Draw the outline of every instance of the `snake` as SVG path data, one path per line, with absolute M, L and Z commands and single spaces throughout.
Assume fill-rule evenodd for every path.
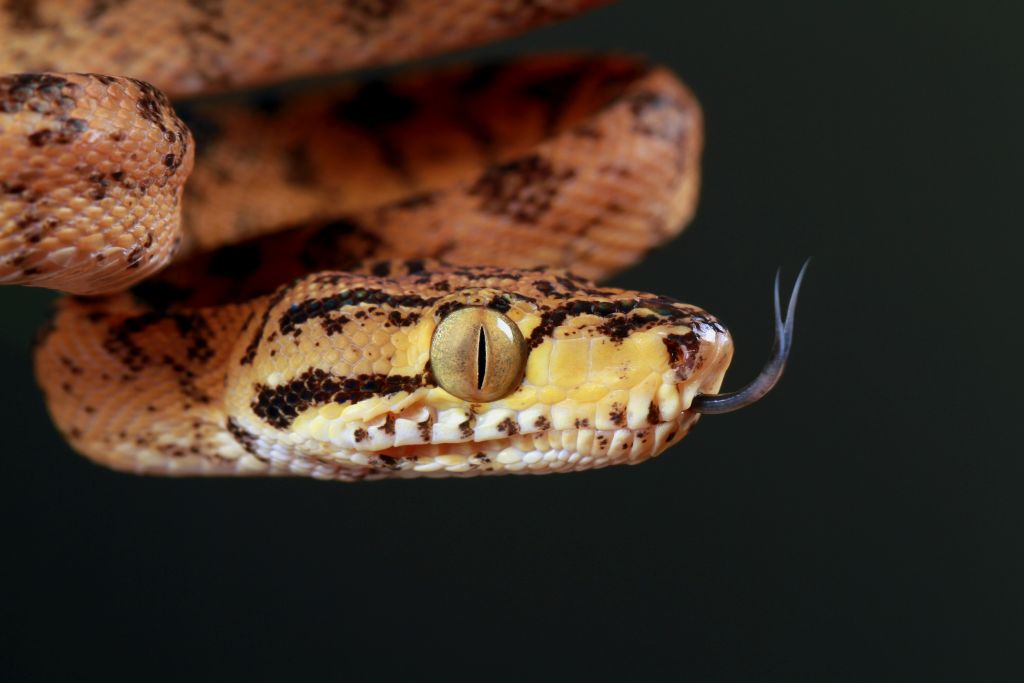
M 720 392 L 734 350 L 730 332 L 716 316 L 668 296 L 618 289 L 598 284 L 678 234 L 695 214 L 704 128 L 697 98 L 668 70 L 625 55 L 553 54 L 480 64 L 440 64 L 360 81 L 327 80 L 322 75 L 398 62 L 500 39 L 601 4 L 607 0 L 261 0 L 71 0 L 13 1 L 0 10 L 0 132 L 0 283 L 65 291 L 33 348 L 34 369 L 52 420 L 72 448 L 100 465 L 141 475 L 299 475 L 338 481 L 579 471 L 647 461 L 683 439 L 702 414 L 729 412 L 757 402 L 777 383 L 789 356 L 801 269 L 784 316 L 775 279 L 775 348 L 761 375 L 741 390 Z M 307 85 L 266 88 L 299 79 Z

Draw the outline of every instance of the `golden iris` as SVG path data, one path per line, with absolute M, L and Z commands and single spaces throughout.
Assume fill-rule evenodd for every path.
M 434 376 L 440 386 L 454 396 L 471 402 L 491 402 L 512 393 L 522 381 L 528 353 L 524 339 L 517 325 L 505 315 L 493 310 L 477 306 L 470 306 L 453 311 L 442 319 L 435 330 L 431 343 L 430 362 Z

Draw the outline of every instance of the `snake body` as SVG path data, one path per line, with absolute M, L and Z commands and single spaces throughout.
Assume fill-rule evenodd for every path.
M 696 395 L 717 393 L 733 352 L 729 333 L 713 315 L 666 297 L 601 287 L 591 283 L 626 266 L 675 234 L 693 213 L 699 181 L 701 113 L 691 93 L 668 72 L 624 57 L 533 57 L 502 65 L 435 69 L 384 82 L 327 88 L 293 97 L 185 103 L 186 126 L 156 85 L 178 97 L 401 57 L 495 38 L 597 3 L 584 1 L 427 3 L 411 1 L 11 3 L 0 24 L 0 70 L 27 72 L 0 78 L 0 282 L 52 287 L 83 296 L 63 298 L 35 350 L 36 372 L 55 423 L 76 450 L 108 466 L 145 474 L 301 474 L 336 479 L 569 471 L 646 460 L 683 437 L 700 414 L 691 408 Z M 521 380 L 498 400 L 467 400 L 446 389 L 430 360 L 435 334 L 446 317 L 463 308 L 493 312 L 522 339 Z

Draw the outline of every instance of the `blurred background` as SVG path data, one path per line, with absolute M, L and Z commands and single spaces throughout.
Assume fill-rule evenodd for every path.
M 47 292 L 0 289 L 3 533 L 1 676 L 6 680 L 79 680 L 96 671 L 108 680 L 373 679 L 797 681 L 1021 680 L 1024 675 L 1024 458 L 1020 444 L 1021 126 L 1024 75 L 1023 11 L 1012 2 L 682 2 L 630 0 L 468 56 L 570 48 L 641 53 L 678 71 L 704 104 L 707 127 L 704 186 L 698 217 L 684 235 L 612 283 L 667 294 L 705 307 L 728 323 L 739 349 L 726 385 L 733 389 L 755 375 L 771 346 L 770 283 L 777 266 L 791 279 L 805 256 L 814 257 L 799 309 L 794 353 L 786 378 L 766 401 L 738 414 L 706 417 L 681 444 L 649 464 L 564 476 L 344 484 L 299 480 L 169 480 L 110 473 L 73 454 L 51 426 L 31 375 L 29 344 L 52 298 Z

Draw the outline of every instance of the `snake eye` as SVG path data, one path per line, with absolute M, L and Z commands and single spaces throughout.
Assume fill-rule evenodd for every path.
M 506 316 L 496 311 L 480 307 L 468 307 L 452 311 L 439 322 L 431 341 L 430 362 L 433 373 L 439 385 L 450 394 L 467 401 L 488 402 L 504 397 L 516 389 L 523 377 L 527 354 L 525 341 L 516 324 Z

